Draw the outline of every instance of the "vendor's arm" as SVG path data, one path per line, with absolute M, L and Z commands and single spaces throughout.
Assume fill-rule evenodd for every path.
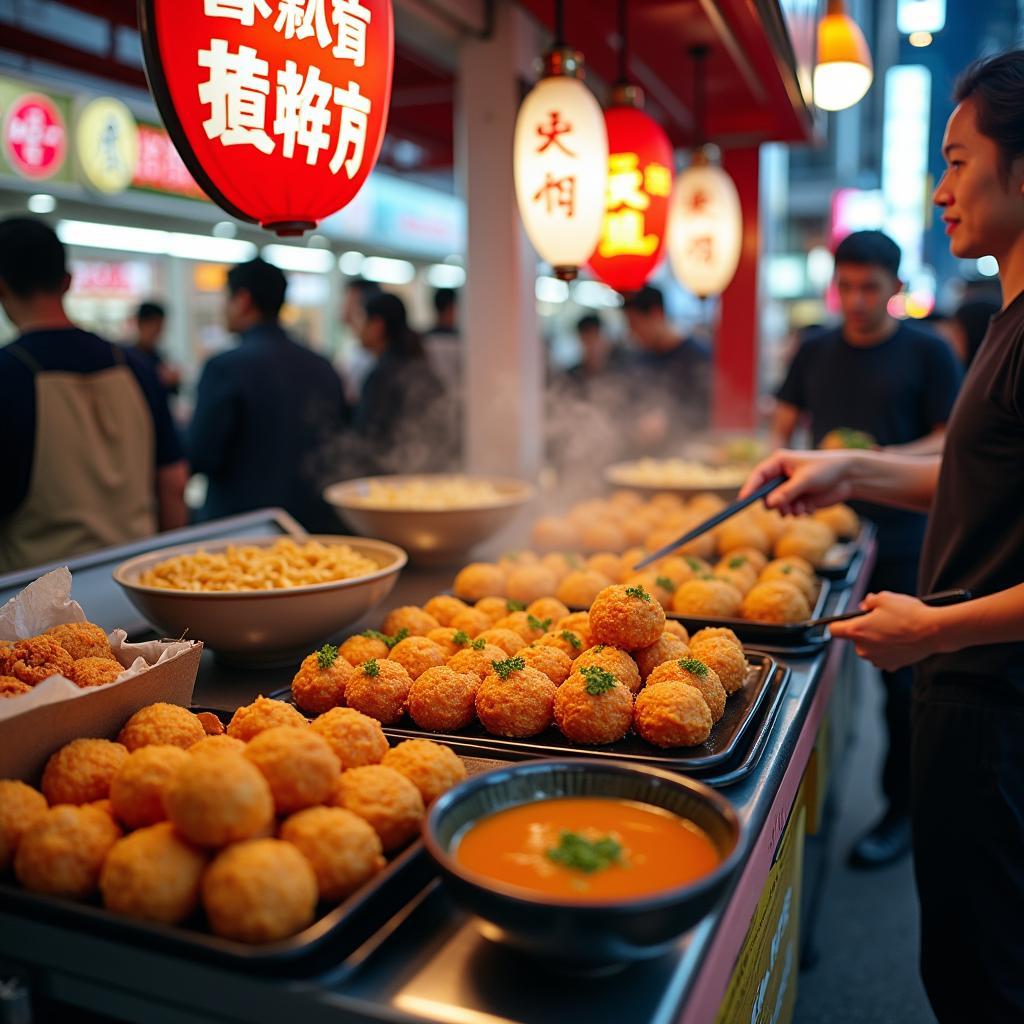
M 801 411 L 798 407 L 780 398 L 777 401 L 772 423 L 770 442 L 772 448 L 787 448 L 791 442 L 800 419 Z
M 928 455 L 941 455 L 944 447 L 946 429 L 944 424 L 934 428 L 930 433 L 914 441 L 905 443 L 885 446 L 883 451 L 890 454 L 917 456 Z

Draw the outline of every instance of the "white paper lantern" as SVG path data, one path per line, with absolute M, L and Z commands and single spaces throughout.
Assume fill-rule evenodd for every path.
M 719 294 L 726 288 L 734 275 L 739 261 L 742 238 L 742 215 L 738 193 L 730 176 L 718 166 L 697 161 L 678 176 L 674 187 L 668 225 L 668 248 L 671 267 L 676 277 L 683 286 L 701 298 Z
M 598 244 L 604 215 L 608 168 L 608 142 L 603 112 L 594 96 L 579 78 L 561 74 L 541 79 L 521 104 L 516 124 L 514 144 L 514 171 L 517 203 L 528 237 L 542 259 L 550 264 L 558 277 L 570 280 L 588 259 Z

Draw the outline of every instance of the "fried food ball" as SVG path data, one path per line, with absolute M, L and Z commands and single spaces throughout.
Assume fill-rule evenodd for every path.
M 189 917 L 198 906 L 201 880 L 207 862 L 205 854 L 179 837 L 170 822 L 162 822 L 141 829 L 116 841 L 111 848 L 103 865 L 99 881 L 104 904 L 108 910 L 134 918 L 176 925 Z
M 743 599 L 741 594 L 731 585 L 723 581 L 713 579 L 693 579 L 683 584 L 676 592 L 673 599 L 673 609 L 676 613 L 707 618 L 734 617 L 738 612 Z
M 227 727 L 227 734 L 246 743 L 266 729 L 285 725 L 304 726 L 308 724 L 304 716 L 293 706 L 286 702 L 259 695 L 253 703 L 238 708 L 234 713 Z
M 727 637 L 707 637 L 694 642 L 691 648 L 692 656 L 705 664 L 716 673 L 727 695 L 731 695 L 743 688 L 746 683 L 748 667 L 745 655 L 741 647 L 733 643 Z
M 782 623 L 794 623 L 804 621 L 810 618 L 811 612 L 809 602 L 797 587 L 791 583 L 783 580 L 769 580 L 758 584 L 744 597 L 741 613 L 744 618 L 754 621 Z
M 582 636 L 573 630 L 563 629 L 556 629 L 546 633 L 536 640 L 532 645 L 541 647 L 548 646 L 561 650 L 570 657 L 574 658 L 587 649 Z
M 381 764 L 395 770 L 410 780 L 419 791 L 425 806 L 429 807 L 439 796 L 467 778 L 466 765 L 450 748 L 426 739 L 411 739 L 400 743 L 388 751 Z
M 493 663 L 505 660 L 507 656 L 502 649 L 486 643 L 482 648 L 470 647 L 461 651 L 448 661 L 447 667 L 460 674 L 469 673 L 475 675 L 481 681 L 492 672 Z
M 0 675 L 0 699 L 19 696 L 25 693 L 31 692 L 32 688 L 28 683 L 25 683 L 13 676 L 7 675 Z
M 477 601 L 485 597 L 505 597 L 505 572 L 497 565 L 490 563 L 472 563 L 465 567 L 456 575 L 453 586 L 456 596 L 466 601 Z
M 781 580 L 791 583 L 804 595 L 809 604 L 813 604 L 817 594 L 816 576 L 809 575 L 795 565 L 777 561 L 769 564 L 760 574 L 758 582 L 767 582 L 771 580 Z
M 245 749 L 245 744 L 240 740 L 225 734 L 223 735 L 208 735 L 188 749 L 187 754 L 203 754 L 211 751 L 241 754 Z
M 326 739 L 311 729 L 282 726 L 266 730 L 258 735 L 247 745 L 244 754 L 262 773 L 270 788 L 277 814 L 289 814 L 307 807 L 326 802 L 330 797 L 337 777 L 342 769 L 341 762 Z
M 651 570 L 633 576 L 624 581 L 623 585 L 629 587 L 641 587 L 655 599 L 665 609 L 670 609 L 676 585 L 670 578 L 662 576 L 657 570 Z
M 607 576 L 589 569 L 572 571 L 559 583 L 555 595 L 559 601 L 571 608 L 589 608 L 599 593 L 611 584 L 611 580 Z
M 402 846 L 416 835 L 425 812 L 423 800 L 419 790 L 409 779 L 392 768 L 380 764 L 351 769 L 343 773 L 337 781 L 333 799 L 334 805 L 345 808 L 369 823 L 379 835 L 385 853 Z
M 730 551 L 728 555 L 723 557 L 723 562 L 735 558 L 743 558 L 753 569 L 755 574 L 759 574 L 768 562 L 768 558 L 765 553 L 757 549 L 749 547 L 738 547 Z
M 163 792 L 190 755 L 179 747 L 168 745 L 150 745 L 138 749 L 130 754 L 111 781 L 110 800 L 114 816 L 131 830 L 155 824 L 167 818 Z
M 815 576 L 815 568 L 807 559 L 796 555 L 789 555 L 781 557 L 775 558 L 768 562 L 762 572 L 770 569 L 783 568 L 789 566 L 811 577 Z
M 41 636 L 16 641 L 7 657 L 8 668 L 5 674 L 9 674 L 30 686 L 34 686 L 55 675 L 69 676 L 74 660 L 55 638 Z
M 506 597 L 485 597 L 474 603 L 473 607 L 487 616 L 492 626 L 496 624 L 499 620 L 518 608 L 517 603 L 510 603 Z
M 310 725 L 311 730 L 325 739 L 338 758 L 343 770 L 379 763 L 388 749 L 388 743 L 379 721 L 352 708 L 334 708 L 315 719 Z
M 613 581 L 617 580 L 621 567 L 621 555 L 605 551 L 591 555 L 587 560 L 587 569 L 600 573 Z
M 124 724 L 117 741 L 131 751 L 150 744 L 171 745 L 187 749 L 207 734 L 202 724 L 193 713 L 182 707 L 173 704 L 158 702 L 140 709 Z M 293 713 L 299 714 L 292 708 Z
M 852 540 L 859 535 L 861 527 L 859 516 L 850 506 L 843 504 L 839 504 L 816 510 L 813 514 L 813 518 L 829 527 L 838 539 L 845 540 Z
M 721 559 L 714 568 L 714 575 L 725 579 L 730 582 L 744 594 L 750 590 L 757 581 L 759 570 L 747 556 L 733 552 Z
M 731 628 L 725 627 L 706 627 L 693 634 L 689 641 L 691 648 L 696 644 L 699 644 L 713 638 L 725 638 L 736 647 L 742 651 L 742 643 L 738 636 Z
M 352 812 L 339 807 L 312 807 L 290 816 L 281 827 L 280 838 L 296 847 L 309 863 L 315 873 L 320 900 L 338 904 L 386 866 L 380 839 L 370 824 Z
M 654 643 L 663 633 L 666 619 L 663 606 L 642 587 L 617 584 L 604 589 L 596 598 L 591 607 L 589 620 L 591 636 L 595 641 L 628 650 L 638 649 Z
M 427 638 L 439 647 L 444 654 L 446 661 L 464 648 L 471 638 L 463 632 L 449 626 L 431 630 Z
M 609 672 L 634 695 L 641 689 L 642 681 L 637 664 L 628 652 L 609 645 L 599 644 L 580 655 L 572 664 L 572 673 L 579 674 L 583 668 L 600 668 Z
M 433 629 L 437 628 L 441 625 L 434 616 L 415 606 L 403 606 L 393 610 L 386 616 L 381 631 L 388 636 L 395 637 L 405 629 L 405 636 L 425 636 Z
M 687 657 L 691 650 L 684 641 L 669 632 L 665 632 L 652 645 L 633 651 L 633 658 L 637 666 L 641 678 L 645 683 L 655 668 L 667 661 L 676 660 Z
M 689 633 L 683 624 L 677 620 L 666 618 L 665 632 L 674 636 L 682 640 L 685 644 L 689 644 L 690 640 Z
M 318 895 L 317 881 L 313 868 L 296 847 L 282 840 L 268 838 L 236 843 L 221 852 L 207 869 L 202 882 L 202 903 L 212 929 L 216 935 L 249 943 L 263 943 L 285 938 L 305 928 L 313 921 Z
M 553 595 L 558 585 L 555 575 L 542 563 L 514 568 L 508 574 L 506 584 L 506 594 L 509 599 L 527 604 L 540 598 Z
M 525 662 L 527 667 L 536 669 L 548 677 L 555 686 L 560 686 L 572 672 L 573 662 L 568 654 L 556 647 L 546 646 L 526 646 L 517 654 Z
M 723 556 L 738 548 L 751 548 L 766 553 L 771 550 L 771 541 L 767 534 L 752 517 L 735 517 L 721 525 L 714 533 L 719 554 Z
M 475 720 L 475 697 L 480 685 L 480 677 L 472 672 L 460 673 L 448 666 L 428 670 L 412 683 L 408 698 L 408 709 L 410 716 L 419 727 L 434 732 L 449 732 L 464 728 Z
M 46 814 L 48 807 L 46 799 L 40 792 L 23 782 L 15 780 L 0 780 L 0 873 L 6 871 L 13 861 L 17 848 L 24 833 Z
M 483 639 L 486 643 L 500 648 L 510 657 L 526 646 L 526 642 L 520 634 L 514 630 L 501 628 L 493 628 L 480 633 L 476 639 Z
M 673 679 L 647 685 L 636 698 L 633 723 L 636 730 L 645 741 L 662 748 L 697 745 L 708 740 L 712 726 L 712 715 L 700 691 L 693 687 Z
M 817 568 L 822 565 L 829 550 L 835 542 L 835 535 L 830 528 L 823 523 L 813 519 L 804 519 L 796 522 L 790 528 L 775 544 L 774 553 L 777 558 L 793 555 L 804 558 Z
M 527 644 L 532 643 L 545 633 L 553 623 L 549 618 L 536 617 L 525 611 L 509 613 L 496 622 L 493 628 L 510 630 L 519 634 Z
M 169 819 L 181 835 L 195 844 L 206 847 L 217 847 L 263 834 L 273 821 L 274 805 L 270 786 L 257 766 L 244 756 L 222 751 L 207 751 L 188 757 L 164 788 L 164 804 Z
M 540 559 L 533 551 L 526 549 L 525 550 L 511 551 L 505 552 L 499 559 L 497 564 L 506 574 L 506 578 L 511 571 L 516 568 L 529 565 L 539 564 Z
M 578 531 L 568 520 L 552 516 L 546 516 L 538 519 L 534 522 L 531 532 L 531 545 L 541 552 L 548 552 L 562 550 L 573 550 L 579 547 L 580 541 Z
M 557 689 L 554 700 L 554 720 L 560 731 L 571 741 L 588 745 L 602 745 L 612 743 L 624 737 L 630 729 L 633 713 L 633 696 L 629 689 L 607 670 L 591 666 L 575 672 Z
M 383 634 L 379 634 L 375 631 L 368 631 L 363 633 L 350 637 L 343 642 L 339 648 L 339 652 L 346 661 L 352 666 L 358 666 L 369 660 L 376 659 L 386 659 L 390 653 L 390 648 L 383 638 Z
M 344 704 L 346 684 L 354 670 L 333 645 L 325 644 L 321 649 L 307 656 L 302 662 L 291 684 L 291 692 L 297 706 L 303 710 L 313 714 L 320 714 L 334 707 Z
M 112 780 L 128 758 L 128 751 L 124 745 L 103 739 L 76 739 L 55 752 L 48 760 L 43 773 L 41 789 L 49 804 L 85 804 L 108 798 Z
M 648 681 L 648 685 L 670 681 L 679 682 L 697 689 L 701 694 L 709 709 L 713 723 L 718 722 L 724 714 L 728 696 L 717 673 L 702 661 L 691 656 L 686 658 L 664 663 L 653 671 Z
M 617 571 L 613 578 L 613 582 L 625 583 L 638 574 L 635 565 L 647 556 L 647 550 L 640 546 L 628 548 L 619 558 Z
M 529 604 L 526 609 L 526 613 L 539 620 L 550 619 L 554 624 L 570 614 L 569 608 L 564 603 L 553 597 L 542 597 Z
M 529 737 L 542 732 L 549 727 L 553 719 L 553 703 L 557 687 L 545 674 L 522 663 L 524 667 L 507 672 L 504 678 L 496 671 L 484 679 L 476 697 L 477 715 L 485 729 L 494 735 L 512 737 Z
M 692 497 L 687 506 L 688 511 L 700 515 L 705 519 L 717 513 L 726 507 L 726 503 L 724 499 L 711 492 L 702 492 Z
M 400 664 L 407 672 L 412 681 L 428 669 L 445 665 L 446 655 L 444 649 L 425 636 L 411 636 L 397 643 L 390 653 L 390 660 Z
M 555 628 L 559 630 L 568 629 L 582 637 L 584 650 L 589 649 L 596 642 L 593 638 L 590 626 L 590 618 L 588 610 L 572 613 L 556 623 Z
M 630 541 L 625 532 L 619 524 L 606 516 L 600 519 L 591 520 L 579 530 L 579 536 L 580 546 L 584 552 L 590 554 L 603 551 L 621 552 L 629 545 Z
M 618 489 L 609 496 L 608 501 L 610 505 L 628 512 L 640 508 L 644 503 L 644 499 L 638 492 L 627 489 Z
M 432 598 L 423 606 L 423 610 L 434 617 L 441 626 L 450 626 L 454 616 L 470 607 L 464 601 L 457 597 L 445 594 L 441 594 Z
M 15 873 L 20 883 L 31 891 L 73 898 L 86 898 L 96 889 L 104 860 L 121 833 L 111 816 L 96 807 L 64 805 L 50 808 L 22 834 L 14 859 Z
M 0 673 L 5 673 L 9 672 L 9 664 L 13 650 L 14 641 L 0 640 Z
M 471 638 L 475 638 L 481 633 L 492 627 L 493 623 L 487 614 L 474 607 L 465 609 L 454 617 L 451 624 L 455 629 L 466 634 Z
M 584 567 L 582 560 L 574 554 L 561 552 L 550 552 L 542 557 L 541 561 L 554 575 L 559 584 L 571 572 Z
M 116 661 L 108 637 L 101 627 L 89 622 L 59 624 L 46 630 L 44 635 L 51 637 L 75 660 L 87 658 L 104 658 Z
M 404 713 L 412 679 L 404 666 L 390 659 L 382 661 L 371 660 L 355 670 L 347 688 L 347 702 L 350 707 L 385 724 L 392 724 L 398 721 Z

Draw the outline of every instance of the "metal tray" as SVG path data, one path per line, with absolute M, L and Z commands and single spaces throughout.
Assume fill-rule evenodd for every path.
M 851 585 L 857 575 L 861 561 L 870 544 L 874 541 L 877 531 L 874 522 L 861 518 L 861 532 L 855 539 L 835 544 L 826 555 L 825 564 L 817 570 L 818 575 L 831 581 L 834 589 L 843 589 Z

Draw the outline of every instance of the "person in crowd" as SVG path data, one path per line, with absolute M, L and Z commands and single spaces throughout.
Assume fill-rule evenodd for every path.
M 199 518 L 208 520 L 270 506 L 281 506 L 312 532 L 336 532 L 340 522 L 322 497 L 317 463 L 321 450 L 332 442 L 350 419 L 340 379 L 328 361 L 292 339 L 278 322 L 288 283 L 280 269 L 258 258 L 236 266 L 228 272 L 225 316 L 228 329 L 239 336 L 239 346 L 212 357 L 202 369 L 188 443 L 193 469 L 208 477 L 208 491 Z
M 434 291 L 433 302 L 436 316 L 435 323 L 423 339 L 424 349 L 434 371 L 450 393 L 456 394 L 461 390 L 462 370 L 462 354 L 461 341 L 457 323 L 458 309 L 458 296 L 456 290 L 449 288 L 439 288 Z
M 942 437 L 961 382 L 961 372 L 949 346 L 933 333 L 891 317 L 886 306 L 900 290 L 899 268 L 901 253 L 896 243 L 880 231 L 859 231 L 844 237 L 835 250 L 835 279 L 843 320 L 838 327 L 811 337 L 798 350 L 779 393 L 773 428 L 774 446 L 787 447 L 800 420 L 806 418 L 814 446 L 831 443 L 845 431 L 857 431 L 862 443 L 906 454 L 941 450 Z M 910 727 L 912 671 L 906 668 L 882 674 L 885 690 L 886 749 L 881 783 L 887 805 L 883 816 L 853 848 L 850 862 L 857 867 L 883 866 L 910 849 Z M 864 504 L 856 509 L 877 525 L 878 552 L 870 589 L 915 594 L 926 519 L 918 512 Z
M 564 373 L 569 381 L 582 387 L 605 378 L 607 374 L 623 370 L 624 362 L 622 350 L 610 338 L 600 317 L 591 313 L 581 317 L 575 325 L 581 351 L 581 359 Z
M 378 283 L 359 277 L 346 278 L 342 299 L 340 319 L 352 344 L 343 346 L 335 362 L 345 387 L 347 400 L 352 407 L 356 404 L 364 381 L 372 366 L 372 359 L 358 343 L 365 320 L 366 302 L 383 292 Z
M 954 349 L 965 367 L 969 367 L 973 361 L 989 326 L 992 317 L 998 313 L 1001 305 L 998 301 L 984 297 L 967 299 L 956 309 L 950 320 Z
M 134 317 L 134 336 L 133 347 L 143 359 L 149 362 L 168 395 L 178 395 L 181 382 L 181 375 L 177 368 L 167 363 L 163 358 L 159 350 L 166 319 L 166 313 L 164 305 L 151 300 L 140 303 Z
M 946 168 L 934 194 L 955 257 L 969 260 L 992 254 L 999 262 L 1003 302 L 974 358 L 951 417 L 942 456 L 923 457 L 897 452 L 777 452 L 755 469 L 743 493 L 780 474 L 789 478 L 766 501 L 783 512 L 800 512 L 852 498 L 930 513 L 918 585 L 920 595 L 960 587 L 972 598 L 946 607 L 930 607 L 917 598 L 887 590 L 869 594 L 861 605 L 866 615 L 832 626 L 833 635 L 851 641 L 858 653 L 889 673 L 914 665 L 911 807 L 915 873 L 921 909 L 921 973 L 929 999 L 941 1024 L 975 1021 L 1002 1024 L 1024 1020 L 1024 692 L 1024 388 L 1024 105 L 1024 49 L 984 58 L 964 71 L 954 91 L 956 104 L 941 142 Z
M 0 304 L 20 335 L 0 351 L 0 432 L 4 449 L 4 471 L 0 476 L 0 572 L 40 565 L 185 525 L 187 516 L 183 495 L 188 473 L 162 388 L 151 366 L 141 357 L 78 327 L 68 318 L 63 301 L 71 282 L 64 247 L 48 224 L 29 218 L 13 218 L 0 222 Z

